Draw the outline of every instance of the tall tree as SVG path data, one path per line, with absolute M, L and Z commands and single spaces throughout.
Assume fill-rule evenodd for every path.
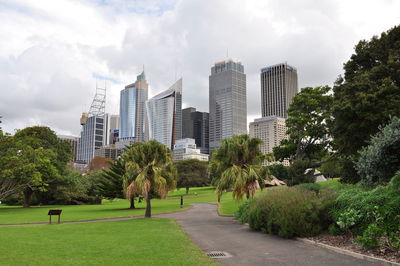
M 190 187 L 204 186 L 208 184 L 208 176 L 207 169 L 208 163 L 206 162 L 195 159 L 186 159 L 188 160 L 183 160 L 175 162 L 176 167 L 178 175 L 177 187 L 182 189 L 182 187 L 186 188 L 186 194 L 188 194 Z
M 277 160 L 281 160 L 288 159 L 292 162 L 298 160 L 309 162 L 308 167 L 317 167 L 321 165 L 321 158 L 329 152 L 332 146 L 331 139 L 330 128 L 332 123 L 331 108 L 333 98 L 330 92 L 330 87 L 325 86 L 323 87 L 307 87 L 302 89 L 294 98 L 288 109 L 288 118 L 286 122 L 288 139 L 283 140 L 280 146 L 274 148 L 274 155 Z
M 176 170 L 173 164 L 171 151 L 164 145 L 154 140 L 136 143 L 126 150 L 123 156 L 125 163 L 125 175 L 132 180 L 129 186 L 131 191 L 142 195 L 146 201 L 146 208 L 145 217 L 151 217 L 151 199 L 156 196 L 163 198 L 165 198 L 169 189 L 176 187 Z
M 354 156 L 362 147 L 366 146 L 371 136 L 377 133 L 379 125 L 385 125 L 389 120 L 390 116 L 400 116 L 400 26 L 396 26 L 388 31 L 381 34 L 380 37 L 374 36 L 370 41 L 362 40 L 355 47 L 355 52 L 344 66 L 344 77 L 339 78 L 334 88 L 333 115 L 335 119 L 334 122 L 333 134 L 337 150 L 343 155 L 348 156 Z
M 247 135 L 237 135 L 227 139 L 223 139 L 221 147 L 213 152 L 210 163 L 210 169 L 214 174 L 214 183 L 215 183 L 219 202 L 223 191 L 227 189 L 233 189 L 233 197 L 240 200 L 245 194 L 247 199 L 253 197 L 262 180 L 260 173 L 262 169 L 261 165 L 265 158 L 260 149 L 262 141 L 256 138 L 252 138 Z
M 102 171 L 103 179 L 100 180 L 100 187 L 102 196 L 110 199 L 119 198 L 123 198 L 123 179 L 125 172 L 125 167 L 122 158 L 119 158 L 112 162 L 110 168 Z M 134 204 L 130 207 L 134 209 Z
M 18 131 L 13 137 L 5 137 L 13 144 L 3 151 L 2 160 L 3 169 L 0 174 L 3 178 L 12 178 L 18 181 L 19 189 L 23 190 L 24 207 L 29 207 L 32 194 L 37 190 L 44 191 L 50 182 L 58 178 L 65 171 L 67 163 L 71 155 L 71 150 L 69 144 L 63 142 L 58 139 L 54 132 L 47 127 L 42 127 L 36 126 L 27 128 Z

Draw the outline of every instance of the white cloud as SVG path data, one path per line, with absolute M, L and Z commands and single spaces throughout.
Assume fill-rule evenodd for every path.
M 197 0 L 173 1 L 131 1 L 123 0 L 101 1 L 22 1 L 0 0 L 0 91 L 0 115 L 4 116 L 2 126 L 8 131 L 34 124 L 47 125 L 60 133 L 79 134 L 79 114 L 89 108 L 95 89 L 95 76 L 105 76 L 112 80 L 107 83 L 108 90 L 107 112 L 118 113 L 119 92 L 125 85 L 133 82 L 144 64 L 152 96 L 172 84 L 176 76 L 183 76 L 184 87 L 183 98 L 185 106 L 193 106 L 202 111 L 208 111 L 208 77 L 213 63 L 225 58 L 228 48 L 229 56 L 243 61 L 247 76 L 249 120 L 260 115 L 260 97 L 259 72 L 262 67 L 286 61 L 298 68 L 300 87 L 331 84 L 341 72 L 343 63 L 350 57 L 354 45 L 361 39 L 367 39 L 400 23 L 400 1 L 361 0 L 321 1 L 314 0 L 264 1 L 217 0 L 213 1 Z

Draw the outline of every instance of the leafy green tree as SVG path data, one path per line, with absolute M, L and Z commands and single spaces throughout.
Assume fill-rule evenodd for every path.
M 281 141 L 280 146 L 274 147 L 273 151 L 275 158 L 279 161 L 286 159 L 290 160 L 291 165 L 289 166 L 287 183 L 292 185 L 315 180 L 310 174 L 305 173 L 306 169 L 311 168 L 315 169 L 331 159 L 332 143 L 332 139 L 330 130 L 332 126 L 332 120 L 331 109 L 333 98 L 330 87 L 326 86 L 322 87 L 307 87 L 302 89 L 301 92 L 295 95 L 288 109 L 288 118 L 286 122 L 288 138 Z
M 361 177 L 363 182 L 370 185 L 375 184 L 382 184 L 389 182 L 390 180 L 400 168 L 400 119 L 394 116 L 385 127 L 380 127 L 380 131 L 372 137 L 369 146 L 365 147 L 361 149 L 358 161 L 356 163 L 356 169 Z
M 355 47 L 355 52 L 344 66 L 344 77 L 338 79 L 334 88 L 333 112 L 334 120 L 333 134 L 337 151 L 345 156 L 354 156 L 363 147 L 367 145 L 370 137 L 379 131 L 378 126 L 387 124 L 391 116 L 400 116 L 400 26 L 396 26 L 388 31 L 381 34 L 380 37 L 374 36 L 370 41 L 362 40 Z
M 14 136 L 17 140 L 21 140 L 25 144 L 30 146 L 35 149 L 39 148 L 50 149 L 55 153 L 56 157 L 54 164 L 58 170 L 62 173 L 66 170 L 66 165 L 70 160 L 72 156 L 71 146 L 67 143 L 58 139 L 54 131 L 47 127 L 39 126 L 34 126 L 32 127 L 28 127 L 22 130 L 18 130 Z
M 7 167 L 11 167 L 11 163 L 10 156 L 16 154 L 15 146 L 15 142 L 14 138 L 10 136 L 6 136 L 2 135 L 0 138 L 0 201 L 11 195 L 19 192 L 23 188 L 20 184 L 19 180 L 16 176 L 7 174 L 11 170 Z
M 59 140 L 53 131 L 46 127 L 29 127 L 19 131 L 13 136 L 0 137 L 1 146 L 0 151 L 0 180 L 8 180 L 1 183 L 9 185 L 10 179 L 18 188 L 18 192 L 23 191 L 24 207 L 29 207 L 32 194 L 36 191 L 45 191 L 50 183 L 61 176 L 65 170 L 71 154 L 70 145 Z
M 316 167 L 320 165 L 322 156 L 328 153 L 331 147 L 331 142 L 330 127 L 332 122 L 331 107 L 333 98 L 330 92 L 330 87 L 327 86 L 323 87 L 307 87 L 302 89 L 301 92 L 295 95 L 292 102 L 289 107 L 288 112 L 288 118 L 286 122 L 288 139 L 282 141 L 280 146 L 274 148 L 274 155 L 276 159 L 282 161 L 287 158 L 291 161 L 300 160 L 310 161 L 310 167 Z
M 165 198 L 169 189 L 176 187 L 176 170 L 173 164 L 171 151 L 164 145 L 154 140 L 144 142 L 136 143 L 127 149 L 123 155 L 125 163 L 125 175 L 132 181 L 128 187 L 131 193 L 135 192 L 142 195 L 146 200 L 146 208 L 145 217 L 151 217 L 151 199 L 156 196 L 160 196 L 161 198 Z
M 247 199 L 254 196 L 256 190 L 261 182 L 260 172 L 262 169 L 261 165 L 265 158 L 260 149 L 262 141 L 256 138 L 252 138 L 247 135 L 237 135 L 230 138 L 224 139 L 223 138 L 221 147 L 213 152 L 210 163 L 210 168 L 215 175 L 213 183 L 215 183 L 219 201 L 223 191 L 227 189 L 233 189 L 233 197 L 240 200 L 245 194 Z
M 190 187 L 194 187 L 205 186 L 208 184 L 208 176 L 207 169 L 208 163 L 206 162 L 195 159 L 186 159 L 188 160 L 183 160 L 175 162 L 175 166 L 177 170 L 178 174 L 178 178 L 177 185 L 178 189 L 183 187 L 186 188 L 186 194 L 188 194 Z
M 48 185 L 49 180 L 59 178 L 59 172 L 55 166 L 56 154 L 51 149 L 45 149 L 42 147 L 35 149 L 28 145 L 26 145 L 20 141 L 16 141 L 14 146 L 12 148 L 8 149 L 4 157 L 2 156 L 1 162 L 4 168 L 2 170 L 0 174 L 0 179 L 12 179 L 17 181 L 19 188 L 23 190 L 24 202 L 23 207 L 29 207 L 31 198 L 34 191 L 39 190 L 44 191 Z

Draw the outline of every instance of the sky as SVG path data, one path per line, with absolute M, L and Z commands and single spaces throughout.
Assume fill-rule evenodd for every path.
M 165 90 L 178 78 L 183 77 L 183 107 L 196 107 L 199 111 L 208 111 L 208 79 L 212 65 L 216 62 L 230 58 L 241 61 L 244 66 L 247 77 L 247 91 L 248 123 L 261 116 L 260 68 L 284 62 L 297 68 L 300 88 L 310 86 L 331 85 L 342 72 L 343 65 L 350 57 L 358 40 L 367 39 L 400 24 L 400 0 L 245 0 L 75 0 L 0 0 L 0 113 L 3 131 L 13 133 L 17 129 L 35 125 L 48 126 L 59 134 L 79 136 L 80 128 L 79 119 L 82 112 L 88 112 L 95 93 L 96 84 L 107 87 L 106 112 L 117 115 L 119 111 L 119 92 L 127 85 L 133 83 L 144 67 L 150 90 L 150 96 Z

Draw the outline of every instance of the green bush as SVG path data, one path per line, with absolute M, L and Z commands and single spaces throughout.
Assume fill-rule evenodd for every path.
M 299 186 L 300 187 L 307 190 L 313 191 L 317 193 L 319 193 L 320 189 L 321 189 L 321 185 L 317 183 L 304 183 L 297 186 Z
M 328 214 L 328 210 L 334 202 L 336 195 L 331 191 L 321 191 L 317 196 L 317 193 L 298 187 L 293 187 L 273 191 L 269 191 L 260 197 L 249 203 L 239 212 L 237 218 L 245 222 L 247 221 L 252 229 L 261 231 L 266 233 L 275 234 L 285 238 L 310 236 L 318 234 L 330 224 L 330 218 Z
M 360 155 L 355 167 L 361 177 L 363 182 L 369 185 L 380 184 L 386 184 L 400 168 L 400 118 L 393 117 L 385 127 L 381 127 L 379 132 L 371 138 L 370 145 L 362 149 L 359 153 Z
M 392 180 L 389 186 L 379 187 L 369 191 L 358 188 L 344 191 L 337 199 L 333 207 L 330 212 L 332 219 L 338 227 L 357 236 L 357 243 L 367 248 L 374 247 L 381 245 L 388 245 L 392 248 L 399 249 L 400 244 L 400 191 L 397 186 L 399 177 L 397 174 Z
M 251 203 L 255 201 L 255 198 L 254 198 L 250 200 L 247 200 L 239 206 L 238 210 L 234 213 L 236 219 L 241 223 L 243 224 L 248 222 L 248 207 L 249 207 Z

